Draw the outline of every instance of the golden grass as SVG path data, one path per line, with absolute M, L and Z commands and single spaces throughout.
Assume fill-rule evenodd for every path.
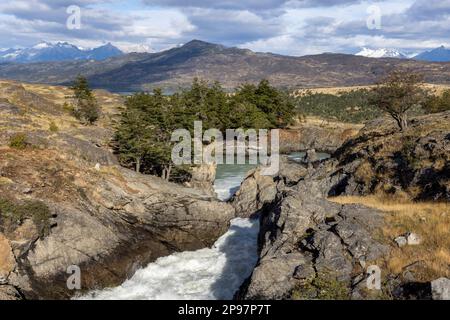
M 334 121 L 313 116 L 306 116 L 301 119 L 301 121 L 296 121 L 292 126 L 288 127 L 292 129 L 297 129 L 310 126 L 315 126 L 325 128 L 333 129 L 352 130 L 352 134 L 359 132 L 360 129 L 364 127 L 364 124 L 343 123 L 345 122 Z
M 33 108 L 32 102 L 20 100 L 16 102 L 16 95 L 15 91 L 8 92 L 3 90 L 0 94 L 0 98 L 6 99 L 10 102 L 21 107 L 22 114 L 18 116 L 12 114 L 11 118 L 25 118 L 30 122 L 25 122 L 21 124 L 22 129 L 31 131 L 38 130 L 48 130 L 52 122 L 59 128 L 58 132 L 68 133 L 72 134 L 74 130 L 82 127 L 78 120 L 73 117 L 64 107 L 64 102 L 70 102 L 69 97 L 73 95 L 72 91 L 69 87 L 61 86 L 37 84 L 30 84 L 7 80 L 0 80 L 0 88 L 5 89 L 19 85 L 27 91 L 46 99 L 53 104 L 56 109 L 60 109 L 61 114 L 51 114 L 47 112 L 30 112 Z M 124 98 L 117 94 L 110 93 L 104 90 L 93 90 L 94 94 L 101 109 L 101 117 L 95 126 L 110 129 L 114 118 L 119 114 L 120 110 L 124 103 Z
M 406 267 L 418 262 L 418 267 L 413 271 L 418 281 L 430 281 L 440 277 L 450 277 L 450 203 L 438 202 L 413 202 L 409 200 L 374 195 L 365 197 L 347 196 L 333 198 L 330 200 L 342 204 L 357 203 L 380 210 L 386 213 L 384 226 L 380 232 L 381 238 L 392 246 L 390 255 L 377 262 L 390 274 L 399 274 Z M 399 247 L 393 242 L 394 238 L 408 232 L 414 232 L 421 236 L 423 242 L 419 245 Z
M 365 89 L 370 89 L 374 87 L 374 85 L 369 85 L 365 86 L 357 86 L 331 87 L 303 89 L 299 89 L 294 91 L 293 96 L 299 96 L 306 93 L 308 91 L 314 93 L 319 93 L 337 95 L 337 94 L 349 92 L 354 90 Z M 422 86 L 435 94 L 440 95 L 446 90 L 450 90 L 450 85 L 432 84 L 427 83 Z

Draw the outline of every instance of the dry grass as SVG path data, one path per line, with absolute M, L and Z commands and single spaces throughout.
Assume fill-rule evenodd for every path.
M 324 128 L 335 129 L 347 130 L 347 134 L 351 134 L 353 135 L 359 132 L 360 129 L 365 126 L 362 124 L 356 124 L 333 121 L 317 117 L 311 116 L 305 116 L 301 121 L 297 121 L 291 126 L 288 128 L 297 129 L 310 126 L 315 126 Z
M 308 91 L 314 93 L 319 93 L 336 95 L 342 93 L 349 92 L 355 90 L 366 89 L 370 89 L 374 87 L 375 86 L 371 85 L 366 86 L 357 86 L 339 87 L 317 88 L 305 89 L 301 89 L 294 91 L 293 96 L 299 96 L 306 93 Z M 450 85 L 430 84 L 426 83 L 428 84 L 424 84 L 424 87 L 429 90 L 435 94 L 440 95 L 446 90 L 450 90 Z
M 333 201 L 341 204 L 356 203 L 362 204 L 372 208 L 376 208 L 386 213 L 384 226 L 380 233 L 382 239 L 391 245 L 392 249 L 390 255 L 379 262 L 388 273 L 395 274 L 399 274 L 404 268 L 413 264 L 419 262 L 418 267 L 414 269 L 414 273 L 417 279 L 421 281 L 430 281 L 443 276 L 450 277 L 450 203 L 444 203 L 428 202 L 420 203 L 412 202 L 406 199 L 402 199 L 379 196 L 367 196 L 363 197 L 349 196 L 344 196 L 331 199 Z M 422 240 L 422 244 L 415 246 L 407 246 L 400 248 L 394 243 L 392 239 L 407 232 L 414 232 L 421 236 Z

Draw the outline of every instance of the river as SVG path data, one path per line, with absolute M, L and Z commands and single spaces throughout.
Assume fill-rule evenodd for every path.
M 232 299 L 234 294 L 246 278 L 250 276 L 258 258 L 257 241 L 259 226 L 258 220 L 236 218 L 231 221 L 229 230 L 217 240 L 211 248 L 175 253 L 169 256 L 160 258 L 143 268 L 138 270 L 133 276 L 118 287 L 91 292 L 79 299 L 89 299 L 107 300 L 111 299 L 166 300 L 176 299 L 185 300 L 207 300 L 220 299 L 227 300 Z M 247 172 L 252 169 L 254 165 L 218 165 L 214 188 L 220 200 L 227 200 L 238 189 Z M 293 153 L 289 157 L 296 162 L 303 157 L 304 153 Z M 326 158 L 328 154 L 318 154 L 320 158 Z

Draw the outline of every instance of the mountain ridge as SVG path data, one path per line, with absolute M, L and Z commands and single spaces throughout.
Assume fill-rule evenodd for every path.
M 195 77 L 211 81 L 220 81 L 226 90 L 232 90 L 244 82 L 255 83 L 265 78 L 278 87 L 289 89 L 365 85 L 372 84 L 395 67 L 403 67 L 423 73 L 427 82 L 442 84 L 450 84 L 450 63 L 434 63 L 405 59 L 381 58 L 371 58 L 346 54 L 332 53 L 299 57 L 255 52 L 250 50 L 210 43 L 194 39 L 182 46 L 155 53 L 131 53 L 100 61 L 87 60 L 32 63 L 28 64 L 8 63 L 0 64 L 0 78 L 29 82 L 67 85 L 71 83 L 78 74 L 86 76 L 94 88 L 101 88 L 119 92 L 148 91 L 160 86 L 167 92 L 172 92 L 189 86 Z
M 361 51 L 355 54 L 358 56 L 362 56 L 374 58 L 391 58 L 408 59 L 407 55 L 395 49 L 382 48 L 378 49 L 372 49 L 364 47 L 363 47 Z
M 62 42 L 52 43 L 43 41 L 29 48 L 22 48 L 18 49 L 10 48 L 0 52 L 0 62 L 11 62 L 24 63 L 45 62 L 66 61 L 83 60 L 104 60 L 113 57 L 119 56 L 124 54 L 121 50 L 109 43 L 95 48 L 84 50 L 74 45 L 67 42 Z
M 425 61 L 444 62 L 450 61 L 450 49 L 447 49 L 443 46 L 439 46 L 441 47 L 428 51 L 426 51 L 414 57 L 414 59 L 419 60 Z

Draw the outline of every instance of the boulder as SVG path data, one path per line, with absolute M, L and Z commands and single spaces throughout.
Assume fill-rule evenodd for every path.
M 241 184 L 240 188 L 232 198 L 230 202 L 235 209 L 237 217 L 249 217 L 258 214 L 265 204 L 269 204 L 274 200 L 277 193 L 277 185 L 272 178 L 274 177 L 262 175 L 260 168 L 258 168 L 249 172 Z
M 388 247 L 373 238 L 374 231 L 384 223 L 382 212 L 360 205 L 342 205 L 331 202 L 325 198 L 336 177 L 332 175 L 334 166 L 331 160 L 308 172 L 297 182 L 284 183 L 285 179 L 280 175 L 274 179 L 277 192 L 272 202 L 259 209 L 261 216 L 260 241 L 260 258 L 254 272 L 241 288 L 236 297 L 243 299 L 273 299 L 290 298 L 294 291 L 312 283 L 330 283 L 331 287 L 342 288 L 342 292 L 351 291 L 351 283 L 356 271 L 364 267 L 367 261 L 374 261 L 389 252 Z M 258 199 L 258 189 L 255 182 L 252 191 Z M 241 188 L 241 197 L 243 197 L 245 189 Z
M 432 296 L 433 300 L 450 300 L 450 279 L 442 277 L 431 282 L 431 284 Z
M 407 237 L 401 236 L 399 236 L 394 239 L 394 240 L 399 247 L 402 247 L 408 244 L 408 242 L 406 238 Z
M 20 294 L 13 286 L 7 285 L 0 285 L 0 301 L 6 301 L 17 300 L 21 300 L 22 298 Z
M 407 243 L 409 245 L 419 245 L 421 242 L 421 237 L 415 233 L 414 233 L 411 232 L 406 235 Z
M 214 187 L 213 187 L 216 175 L 217 164 L 213 163 L 214 164 L 203 164 L 196 166 L 192 168 L 191 177 L 190 181 L 187 185 L 190 187 L 199 189 L 204 191 L 210 195 L 215 195 Z
M 317 157 L 316 150 L 314 149 L 308 149 L 306 152 L 305 157 L 304 155 L 303 161 L 306 163 L 310 163 L 314 162 L 318 160 L 318 155 Z

